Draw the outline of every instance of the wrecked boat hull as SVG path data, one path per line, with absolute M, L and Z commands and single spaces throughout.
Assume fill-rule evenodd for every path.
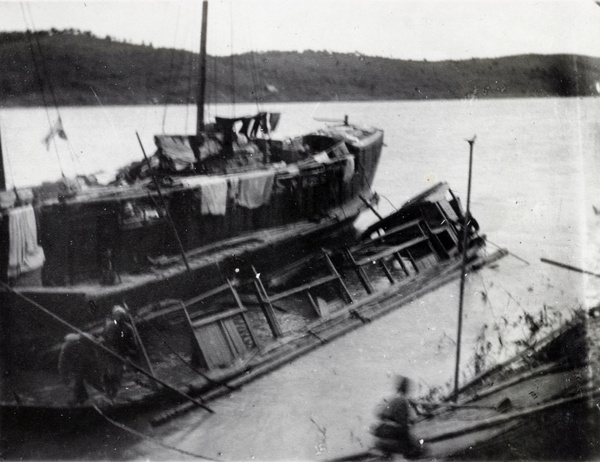
M 43 358 L 43 364 L 21 365 L 3 378 L 2 408 L 15 417 L 23 411 L 54 412 L 63 415 L 98 412 L 94 407 L 110 413 L 181 402 L 184 408 L 196 407 L 199 403 L 185 397 L 214 398 L 290 362 L 335 338 L 359 327 L 460 276 L 460 248 L 464 222 L 460 206 L 445 184 L 439 184 L 414 207 L 403 208 L 393 217 L 394 229 L 379 229 L 357 240 L 341 236 L 328 242 L 329 248 L 315 251 L 291 278 L 281 278 L 296 261 L 280 248 L 275 253 L 265 252 L 265 246 L 258 243 L 251 258 L 231 257 L 230 248 L 224 248 L 222 260 L 200 259 L 197 280 L 190 282 L 190 276 L 181 263 L 173 270 L 181 280 L 179 287 L 175 278 L 162 280 L 167 297 L 148 291 L 150 302 L 143 306 L 129 306 L 146 354 L 126 375 L 118 394 L 112 401 L 101 392 L 93 393 L 87 402 L 75 406 L 69 391 L 58 377 L 56 367 L 62 336 L 47 337 L 47 348 L 28 360 Z M 32 293 L 12 289 L 4 293 L 22 306 L 22 313 L 32 313 L 38 321 L 59 324 L 57 316 L 52 322 Z M 469 226 L 468 261 L 470 268 L 477 268 L 503 256 L 502 251 L 487 257 L 481 254 L 486 241 Z M 87 322 L 83 331 L 95 335 L 101 334 L 102 323 Z M 297 229 L 288 229 L 288 243 L 297 245 L 302 236 Z M 108 289 L 102 293 L 107 303 L 121 301 Z M 169 386 L 152 387 L 153 377 L 168 382 Z M 79 303 L 92 299 L 87 292 L 81 295 Z M 61 329 L 68 332 L 69 325 L 62 320 Z M 310 232 L 305 235 L 313 241 L 314 237 Z M 410 209 L 410 220 L 404 215 Z

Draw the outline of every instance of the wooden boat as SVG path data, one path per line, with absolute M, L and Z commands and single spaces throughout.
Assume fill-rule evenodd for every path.
M 2 170 L 0 177 L 0 279 L 12 289 L 0 291 L 2 326 L 0 352 L 5 376 L 19 375 L 21 369 L 34 367 L 49 348 L 70 329 L 41 315 L 26 299 L 45 307 L 60 318 L 81 327 L 103 321 L 113 306 L 124 301 L 136 312 L 155 301 L 174 297 L 189 299 L 222 285 L 225 277 L 246 260 L 266 271 L 328 244 L 330 239 L 347 239 L 351 234 L 353 220 L 375 196 L 371 188 L 383 145 L 383 133 L 380 129 L 360 127 L 347 122 L 291 139 L 276 140 L 272 135 L 279 115 L 265 113 L 232 119 L 220 118 L 211 124 L 204 124 L 204 102 L 205 70 L 203 65 L 199 84 L 198 125 L 196 135 L 156 136 L 157 153 L 134 166 L 124 169 L 112 185 L 87 184 L 85 189 L 67 181 L 57 189 L 43 187 L 8 191 Z M 205 53 L 207 7 L 204 3 L 202 57 Z M 50 135 L 65 136 L 61 125 L 54 128 Z
M 218 396 L 274 369 L 323 344 L 397 308 L 423 294 L 458 277 L 462 266 L 459 237 L 463 232 L 464 212 L 446 184 L 439 184 L 369 229 L 353 245 L 332 247 L 305 259 L 299 269 L 292 258 L 288 267 L 265 271 L 253 262 L 239 261 L 223 273 L 223 280 L 207 291 L 200 289 L 191 297 L 180 297 L 176 290 L 170 298 L 158 299 L 139 308 L 130 306 L 131 324 L 141 347 L 136 361 L 122 360 L 129 367 L 117 396 L 109 400 L 103 390 L 90 389 L 90 400 L 75 403 L 69 389 L 61 382 L 56 365 L 63 336 L 55 335 L 53 344 L 38 352 L 31 364 L 4 378 L 2 400 L 5 418 L 33 412 L 63 416 L 94 412 L 94 406 L 106 413 L 146 408 L 153 404 L 181 404 L 156 418 L 157 422 Z M 10 295 L 21 302 L 40 319 L 60 324 L 63 330 L 96 335 L 102 332 L 102 323 L 77 322 L 71 318 L 60 318 L 32 297 L 14 289 L 8 289 Z M 475 268 L 502 256 L 501 252 L 488 256 L 482 254 L 485 242 L 473 227 L 469 227 L 467 244 L 468 266 Z
M 571 320 L 515 357 L 479 375 L 459 389 L 458 400 L 451 397 L 439 403 L 419 403 L 422 414 L 413 424 L 412 431 L 416 439 L 422 442 L 422 457 L 445 459 L 591 460 L 600 454 L 599 430 L 600 426 L 600 399 L 599 358 L 600 307 L 585 312 L 581 312 Z

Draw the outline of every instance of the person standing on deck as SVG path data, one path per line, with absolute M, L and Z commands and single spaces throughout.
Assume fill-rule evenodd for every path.
M 139 358 L 139 347 L 126 309 L 118 305 L 114 306 L 108 319 L 106 320 L 102 336 L 105 345 L 121 357 L 136 362 Z M 120 386 L 122 378 L 127 365 L 120 360 L 105 353 L 104 358 L 104 372 L 103 379 L 105 390 L 110 397 L 115 396 Z
M 75 403 L 84 403 L 89 397 L 86 384 L 106 394 L 111 399 L 115 397 L 119 389 L 126 366 L 122 359 L 136 360 L 138 359 L 138 347 L 132 327 L 129 322 L 129 316 L 123 307 L 115 306 L 105 323 L 102 335 L 98 338 L 88 334 L 71 333 L 66 336 L 59 355 L 58 368 L 63 381 L 73 394 L 72 398 Z M 119 355 L 120 359 L 103 350 L 98 344 L 102 345 Z

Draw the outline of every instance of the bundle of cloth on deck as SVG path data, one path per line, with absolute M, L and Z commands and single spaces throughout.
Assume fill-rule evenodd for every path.
M 36 220 L 34 208 L 30 205 L 15 208 L 8 211 L 9 245 L 8 278 L 13 278 L 25 273 L 41 268 L 45 261 L 45 256 L 42 247 L 38 245 Z
M 164 136 L 155 136 L 155 143 L 158 149 L 159 156 L 163 168 L 176 172 L 193 169 L 196 158 L 191 146 L 190 141 L 188 136 Z

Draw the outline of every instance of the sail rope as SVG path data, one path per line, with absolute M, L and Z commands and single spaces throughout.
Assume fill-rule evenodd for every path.
M 44 55 L 35 27 L 29 5 L 27 5 L 27 14 L 22 1 L 20 5 L 25 24 L 31 24 L 32 33 L 29 27 L 27 27 L 26 35 L 30 51 L 37 80 L 40 87 L 40 91 L 46 112 L 48 123 L 52 130 L 53 125 L 51 121 L 44 89 L 44 77 L 47 83 L 47 87 L 49 92 L 56 112 L 58 117 L 58 126 L 62 129 L 63 125 L 60 113 L 58 101 L 44 57 Z M 84 171 L 79 158 L 72 146 L 69 139 L 65 136 L 69 153 L 76 175 L 80 175 Z M 48 140 L 53 142 L 55 151 L 62 177 L 65 178 L 64 168 L 60 157 L 55 137 Z M 41 67 L 41 71 L 36 58 L 32 35 L 34 39 Z
M 232 115 L 235 119 L 236 94 L 235 81 L 235 64 L 234 45 L 233 22 L 233 2 L 229 2 L 230 10 L 230 55 L 231 65 L 230 69 L 231 77 L 231 84 L 232 92 L 231 90 L 232 106 Z
M 199 401 L 159 378 L 133 362 L 123 357 L 94 338 L 87 339 L 98 348 L 123 363 L 173 392 L 191 402 L 213 414 L 214 411 Z M 34 307 L 38 309 L 72 331 L 86 337 L 85 332 L 33 300 L 27 296 L 17 291 L 5 282 L 0 281 L 0 287 L 15 295 Z
M 526 260 L 524 258 L 520 257 L 512 252 L 507 250 L 507 253 L 517 259 L 528 265 L 530 265 L 530 263 Z M 486 235 L 485 239 L 488 243 L 499 249 L 504 249 L 504 247 L 502 247 L 489 240 L 489 239 Z
M 44 86 L 42 77 L 38 66 L 32 41 L 31 36 L 31 30 L 27 26 L 26 35 L 30 52 L 33 64 L 35 75 L 39 86 L 43 104 L 45 109 L 48 125 L 52 128 L 52 123 L 50 115 L 48 109 L 48 104 L 44 90 Z M 65 175 L 61 160 L 58 151 L 56 147 L 56 143 L 54 142 L 55 151 L 57 158 L 60 170 L 63 178 L 65 178 Z M 25 9 L 22 2 L 20 4 L 23 17 L 26 25 L 28 21 L 26 15 Z
M 164 334 L 157 328 L 151 323 L 147 323 L 146 325 L 150 326 L 155 335 L 160 339 L 164 346 L 183 364 L 191 371 L 203 378 L 213 385 L 223 386 L 228 389 L 232 391 L 239 389 L 240 388 L 231 386 L 225 382 L 216 380 L 213 379 L 206 374 L 194 367 L 173 348 L 167 341 Z M 138 316 L 143 322 L 144 317 Z
M 2 157 L 4 158 L 2 159 L 6 159 L 5 165 L 8 165 L 8 170 L 11 180 L 13 188 L 15 188 L 16 190 L 15 183 L 15 178 L 13 168 L 12 161 L 10 156 L 7 155 Z M 0 137 L 0 153 L 6 152 L 2 137 Z M 1 125 L 1 118 L 0 121 L 0 133 L 2 132 Z
M 149 441 L 158 446 L 167 449 L 202 460 L 216 461 L 219 459 L 214 459 L 200 454 L 191 452 L 168 444 L 152 436 L 146 434 L 113 419 L 104 413 L 92 398 L 92 405 L 95 411 L 103 418 L 112 425 L 128 433 L 145 440 Z
M 259 95 L 259 82 L 255 56 L 253 50 L 250 54 L 250 72 L 252 80 L 254 91 L 253 93 L 255 102 L 257 108 L 257 112 L 260 112 L 260 107 L 261 95 Z
M 167 89 L 164 102 L 164 106 L 162 122 L 162 134 L 165 134 L 165 126 L 166 120 L 169 101 L 169 97 L 171 96 L 172 86 L 174 82 L 175 78 L 175 74 L 174 70 L 175 66 L 175 57 L 178 51 L 174 48 L 171 49 L 169 71 L 168 76 Z M 179 25 L 179 21 L 181 10 L 181 2 L 179 2 L 177 12 L 177 26 Z M 174 40 L 173 38 L 174 43 L 177 43 L 177 35 L 180 27 L 175 27 Z

